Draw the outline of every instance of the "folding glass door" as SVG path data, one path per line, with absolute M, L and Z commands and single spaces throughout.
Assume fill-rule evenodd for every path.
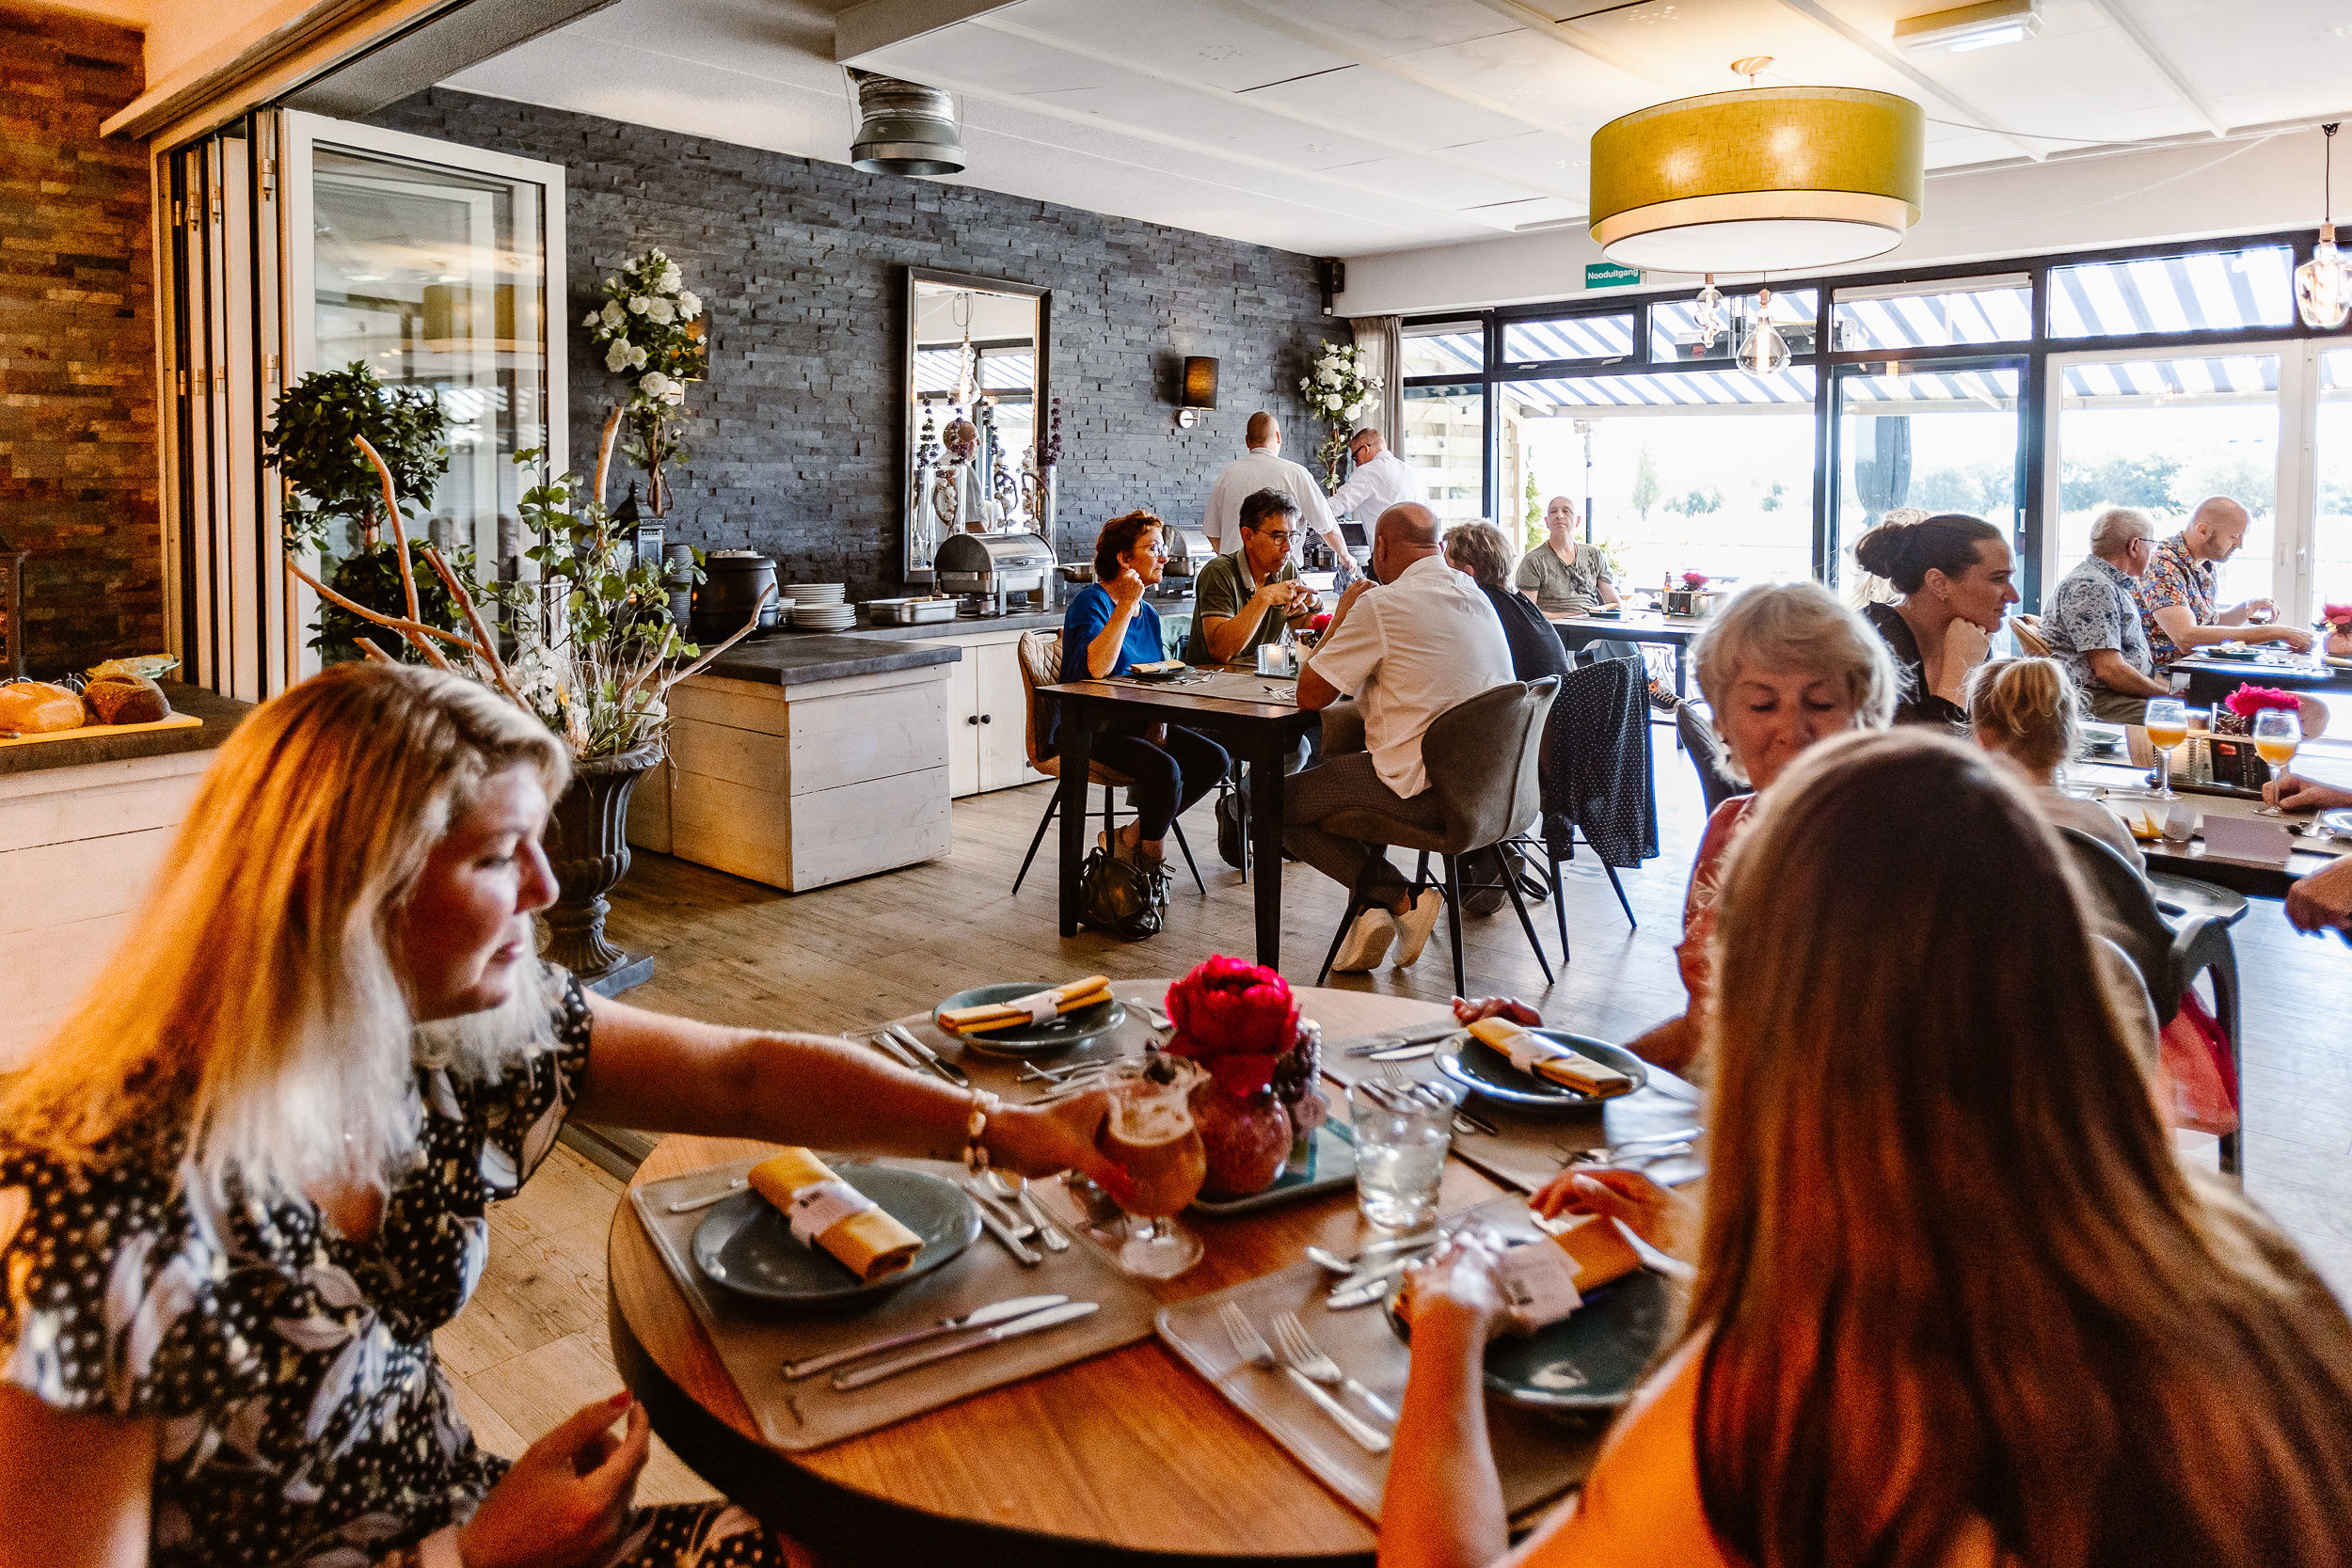
M 565 459 L 564 325 L 549 319 L 564 300 L 563 172 L 560 167 L 289 111 L 274 111 L 161 156 L 158 175 L 171 199 L 165 332 L 167 382 L 178 402 L 167 426 L 167 574 L 184 678 L 247 699 L 264 697 L 318 667 L 309 641 L 315 602 L 286 572 L 278 518 L 291 499 L 261 457 L 262 436 L 279 393 L 311 370 L 365 363 L 386 386 L 428 388 L 450 420 L 450 467 L 427 503 L 426 532 L 441 546 L 470 551 L 483 577 L 514 569 L 519 482 L 514 452 L 544 446 L 559 467 Z M 358 542 L 331 537 L 321 572 Z
M 1831 585 L 1843 588 L 1856 580 L 1851 546 L 1861 535 L 1896 509 L 1968 513 L 2004 528 L 2021 551 L 2024 527 L 2024 424 L 2020 401 L 2027 366 L 2024 357 L 1971 357 L 1841 365 L 1835 371 L 1830 530 L 1823 552 L 1836 562 Z

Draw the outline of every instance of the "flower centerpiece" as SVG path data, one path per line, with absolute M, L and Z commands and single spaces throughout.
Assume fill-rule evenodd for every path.
M 1271 969 L 1219 955 L 1207 959 L 1168 989 L 1164 1006 L 1175 1029 L 1168 1052 L 1199 1061 L 1210 1073 L 1193 1097 L 1193 1111 L 1207 1154 L 1208 1173 L 1202 1191 L 1211 1198 L 1231 1198 L 1263 1191 L 1281 1176 L 1295 1136 L 1309 1132 L 1323 1120 L 1324 1106 L 1315 1085 L 1320 1031 L 1311 1022 L 1302 1021 L 1297 998 L 1280 974 Z
M 2325 635 L 2323 652 L 2328 656 L 2338 657 L 2352 657 L 2352 604 L 2327 604 L 2323 610 L 2322 626 Z
M 685 385 L 707 374 L 708 356 L 704 302 L 684 285 L 679 267 L 659 248 L 649 249 L 603 283 L 607 302 L 582 319 L 593 341 L 604 347 L 604 368 L 623 378 L 630 392 L 625 407 L 630 434 L 623 453 L 648 475 L 651 506 L 657 515 L 666 515 L 672 499 L 661 468 L 665 462 L 691 457 L 675 428 L 684 420 Z
M 1681 576 L 1682 586 L 1687 591 L 1696 592 L 1704 589 L 1709 580 L 1707 575 L 1696 571 L 1686 571 Z
M 2267 709 L 2281 709 L 2296 713 L 2306 739 L 2316 736 L 2324 728 L 2328 718 L 2324 705 L 2316 704 L 2296 692 L 2282 689 L 2264 688 L 2247 682 L 2229 694 L 2212 714 L 2212 733 L 2223 735 L 2251 735 L 2255 716 Z
M 1322 343 L 1309 374 L 1298 384 L 1313 416 L 1327 426 L 1327 433 L 1318 451 L 1327 490 L 1341 483 L 1340 463 L 1346 451 L 1348 436 L 1364 417 L 1378 407 L 1377 390 L 1367 375 L 1362 349 L 1353 344 Z

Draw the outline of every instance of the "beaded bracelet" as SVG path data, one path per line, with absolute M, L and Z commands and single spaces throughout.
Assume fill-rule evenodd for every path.
M 975 1177 L 982 1176 L 989 1168 L 990 1157 L 983 1139 L 989 1117 L 1001 1108 L 1001 1098 L 976 1085 L 971 1090 L 970 1109 L 966 1126 L 967 1139 L 963 1153 L 963 1161 L 968 1171 Z

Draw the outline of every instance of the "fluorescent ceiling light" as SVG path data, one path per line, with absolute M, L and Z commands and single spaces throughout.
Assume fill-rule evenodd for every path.
M 1896 45 L 1913 54 L 1961 53 L 2029 40 L 2041 30 L 2040 0 L 1983 0 L 1979 3 L 1923 14 L 1897 22 L 1892 35 Z

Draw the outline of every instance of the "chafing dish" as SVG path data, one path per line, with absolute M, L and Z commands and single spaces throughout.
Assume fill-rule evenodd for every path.
M 936 585 L 941 591 L 977 598 L 981 615 L 1006 614 L 1009 599 L 1017 595 L 1028 599 L 1034 608 L 1044 609 L 1048 602 L 1048 578 L 1057 565 L 1051 547 L 1034 533 L 1023 531 L 988 534 L 956 533 L 943 541 L 935 557 Z
M 876 599 L 865 602 L 870 624 L 876 626 L 899 626 L 951 621 L 956 617 L 957 602 L 952 596 L 899 597 Z

